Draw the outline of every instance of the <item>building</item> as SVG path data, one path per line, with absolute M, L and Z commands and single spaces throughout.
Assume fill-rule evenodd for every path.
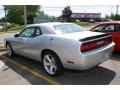
M 5 22 L 0 22 L 0 29 L 5 28 L 6 24 Z
M 71 18 L 74 20 L 87 21 L 101 21 L 101 13 L 72 13 Z
M 52 18 L 48 16 L 37 16 L 33 19 L 33 23 L 43 23 L 48 22 L 52 22 Z

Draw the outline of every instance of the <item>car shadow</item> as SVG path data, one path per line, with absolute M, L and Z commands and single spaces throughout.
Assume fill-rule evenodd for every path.
M 16 56 L 12 58 L 7 57 L 6 54 L 4 54 L 2 55 L 10 59 L 11 60 L 13 60 L 18 63 L 25 66 L 38 73 L 43 75 L 44 76 L 48 77 L 46 78 L 51 78 L 56 81 L 60 83 L 60 84 L 67 85 L 106 85 L 110 84 L 110 83 L 114 78 L 116 74 L 114 71 L 108 69 L 101 66 L 98 66 L 91 69 L 85 71 L 81 71 L 71 70 L 65 69 L 61 75 L 57 77 L 51 77 L 44 72 L 46 71 L 44 71 L 41 63 L 39 62 L 34 61 L 30 59 L 20 56 Z M 29 72 L 26 71 L 20 68 L 15 65 L 11 64 L 10 62 L 3 59 L 4 63 L 11 69 L 21 76 L 29 82 L 34 85 L 49 85 L 49 83 L 35 76 Z M 9 68 L 5 69 L 6 70 Z
M 114 78 L 116 74 L 115 72 L 106 68 L 99 66 L 97 66 L 95 67 L 85 71 L 81 71 L 69 70 L 65 70 L 64 74 L 63 74 L 59 77 L 58 77 L 60 81 L 61 79 L 63 84 L 64 83 L 66 85 L 106 85 L 110 84 L 110 83 Z M 64 78 L 62 81 L 63 76 Z
M 115 60 L 120 61 L 120 51 L 114 51 L 111 56 L 110 58 L 113 60 Z

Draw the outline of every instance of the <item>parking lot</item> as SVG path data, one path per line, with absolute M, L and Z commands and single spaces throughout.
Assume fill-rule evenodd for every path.
M 5 32 L 1 33 L 0 31 L 0 44 L 4 44 L 4 38 L 10 37 L 17 33 L 19 32 L 15 32 L 3 33 Z
M 41 63 L 32 60 L 18 55 L 12 58 L 11 58 L 6 55 L 6 51 L 2 50 L 0 50 L 0 75 L 1 81 L 0 79 L 0 84 L 4 85 L 8 84 L 17 85 L 15 84 L 22 85 L 31 85 L 29 84 L 38 85 L 75 85 L 112 85 L 120 85 L 120 53 L 118 52 L 114 52 L 110 58 L 110 59 L 96 67 L 93 68 L 89 70 L 83 71 L 78 71 L 65 69 L 61 75 L 57 77 L 51 77 L 44 72 L 46 71 L 44 71 Z M 19 33 L 17 32 L 13 32 L 11 33 L 1 33 L 0 36 L 0 43 L 3 44 L 4 42 L 4 38 L 12 36 L 16 33 Z
M 120 55 L 118 52 L 114 52 L 109 60 L 100 65 L 89 70 L 83 71 L 67 70 L 66 68 L 63 72 L 63 74 L 57 77 L 51 77 L 47 75 L 43 69 L 42 64 L 39 62 L 34 61 L 30 59 L 20 56 L 16 56 L 12 58 L 11 58 L 7 56 L 5 51 L 1 52 L 0 53 L 0 60 L 2 64 L 0 66 L 0 75 L 1 81 L 0 79 L 0 84 L 25 84 L 30 85 L 28 84 L 39 85 L 62 85 L 60 84 L 65 85 L 105 85 L 112 84 L 119 85 L 120 83 Z

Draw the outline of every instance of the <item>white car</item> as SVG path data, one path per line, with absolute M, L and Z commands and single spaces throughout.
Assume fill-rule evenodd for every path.
M 112 39 L 110 34 L 106 34 L 95 32 L 91 32 L 86 30 L 80 26 L 77 25 L 72 23 L 63 23 L 55 22 L 53 23 L 45 23 L 29 25 L 22 30 L 19 34 L 17 34 L 13 37 L 5 39 L 5 44 L 8 56 L 13 56 L 14 54 L 18 54 L 32 59 L 38 61 L 42 62 L 45 70 L 49 75 L 54 76 L 58 75 L 62 72 L 63 68 L 66 68 L 76 70 L 86 70 L 95 66 L 107 60 L 110 56 L 114 48 L 114 42 L 112 42 Z

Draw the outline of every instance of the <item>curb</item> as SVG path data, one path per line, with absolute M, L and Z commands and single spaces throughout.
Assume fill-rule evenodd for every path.
M 0 52 L 2 52 L 6 51 L 5 47 L 1 47 L 0 50 Z M 0 43 L 0 46 L 5 46 L 3 45 L 5 44 L 1 45 Z
M 6 51 L 5 47 L 4 49 L 3 47 L 1 50 L 0 48 L 0 52 L 2 52 Z
M 21 32 L 19 30 L 17 31 L 10 31 L 4 32 L 0 32 L 0 34 L 11 33 L 16 33 Z

